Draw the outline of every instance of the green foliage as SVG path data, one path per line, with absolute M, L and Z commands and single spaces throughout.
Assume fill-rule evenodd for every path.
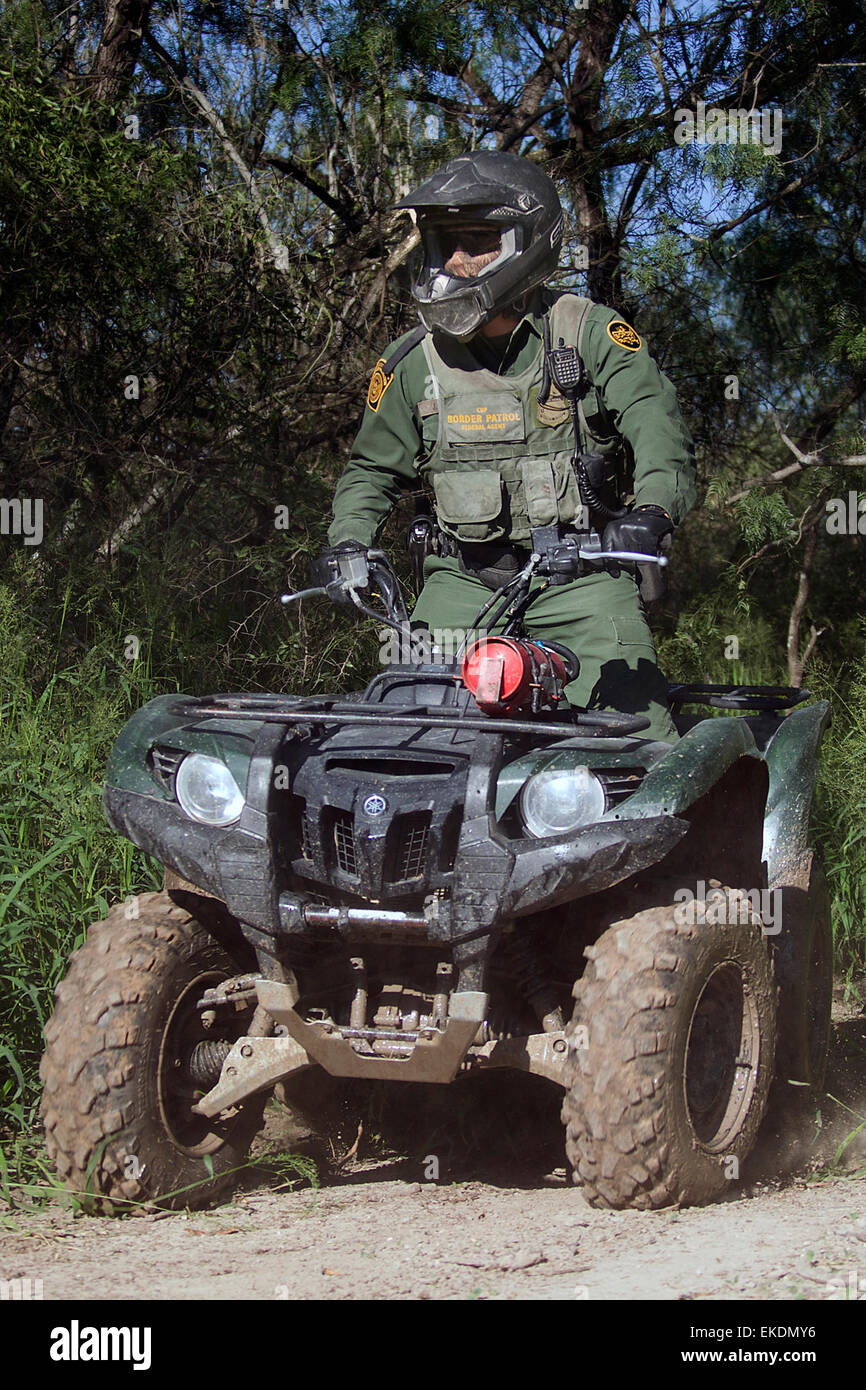
M 172 272 L 172 250 L 160 234 L 173 199 L 183 185 L 189 161 L 183 152 L 127 139 L 119 131 L 100 129 L 88 104 L 58 91 L 41 72 L 21 73 L 15 63 L 0 66 L 0 204 L 7 210 L 0 225 L 0 254 L 4 264 L 17 272 L 5 282 L 2 305 L 5 332 L 66 312 L 76 312 L 80 322 L 102 323 L 108 313 L 123 313 L 140 332 L 152 324 L 152 302 L 145 292 Z
M 105 760 L 120 721 L 152 690 L 145 662 L 125 672 L 105 640 L 67 666 L 57 661 L 57 652 L 47 648 L 40 624 L 22 613 L 19 595 L 0 585 L 0 641 L 4 654 L 0 678 L 0 1029 L 4 1070 L 0 1084 L 0 1145 L 11 1141 L 19 1162 L 32 1159 L 27 1135 L 33 1129 L 38 1093 L 37 1065 L 42 1049 L 42 1029 L 51 1011 L 53 989 L 65 972 L 69 954 L 83 939 L 87 923 L 105 915 L 110 902 L 158 885 L 159 867 L 149 863 L 130 845 L 111 834 L 101 815 L 99 798 Z
M 790 543 L 796 539 L 796 527 L 794 518 L 784 497 L 779 492 L 767 492 L 756 489 L 744 497 L 737 508 L 736 517 L 743 540 L 750 551 L 754 551 L 771 540 Z
M 832 696 L 834 721 L 825 739 L 816 811 L 816 823 L 833 892 L 834 934 L 837 958 L 849 981 L 862 973 L 866 964 L 864 925 L 866 918 L 866 661 L 861 656 L 847 686 L 826 692 Z M 861 626 L 861 639 L 866 636 L 866 630 Z
M 647 295 L 671 279 L 679 279 L 684 272 L 688 259 L 688 252 L 681 239 L 672 231 L 665 231 L 651 241 L 640 245 L 624 257 L 624 263 L 636 290 Z
M 832 305 L 828 316 L 836 331 L 830 346 L 833 356 L 837 359 L 847 358 L 855 366 L 866 365 L 866 323 L 864 319 L 862 306 L 859 308 L 851 304 Z
M 729 194 L 750 190 L 760 191 L 774 178 L 778 178 L 781 170 L 778 158 L 772 151 L 772 144 L 765 148 L 752 137 L 750 143 L 715 144 L 709 146 L 704 157 L 704 168 L 708 177 L 717 190 L 724 190 Z
M 295 1187 L 300 1180 L 307 1182 L 314 1194 L 319 1190 L 319 1178 L 318 1169 L 314 1160 L 308 1156 L 281 1151 L 275 1151 L 266 1154 L 253 1162 L 250 1166 L 254 1166 L 256 1170 L 264 1170 L 272 1180 L 276 1180 L 278 1188 Z
M 276 531 L 268 544 L 236 551 L 224 529 L 220 499 L 173 532 L 145 528 L 111 571 L 98 562 L 77 570 L 62 593 L 23 555 L 0 585 L 0 880 L 0 1140 L 10 1172 L 44 1182 L 36 1118 L 42 1030 L 52 1008 L 52 994 L 89 923 L 105 916 L 111 903 L 162 886 L 162 868 L 108 828 L 99 801 L 109 750 L 125 720 L 146 700 L 172 689 L 204 694 L 215 689 L 306 690 L 312 692 L 355 688 L 376 670 L 376 633 L 323 605 L 285 611 L 277 601 L 290 565 L 296 587 L 304 582 L 307 561 L 321 543 L 321 505 L 313 492 L 295 510 L 294 549 L 286 553 Z M 130 659 L 130 635 L 139 639 L 138 658 Z M 207 581 L 202 580 L 203 556 L 207 555 Z

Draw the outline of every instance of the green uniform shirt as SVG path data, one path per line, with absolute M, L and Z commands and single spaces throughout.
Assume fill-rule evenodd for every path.
M 633 451 L 635 504 L 661 505 L 677 524 L 695 502 L 694 446 L 680 412 L 672 384 L 659 369 L 639 336 L 610 307 L 594 304 L 586 319 L 580 351 L 588 376 L 612 422 Z M 387 379 L 381 369 L 402 338 L 388 347 L 373 373 L 363 418 L 348 464 L 336 490 L 328 538 L 331 545 L 350 539 L 369 546 L 403 490 L 418 483 L 417 466 L 423 457 L 420 404 L 435 397 L 434 385 L 421 343 L 412 348 Z M 542 349 L 542 308 L 538 298 L 509 336 L 499 339 L 474 338 L 470 346 L 480 365 L 505 376 L 515 376 L 527 369 Z

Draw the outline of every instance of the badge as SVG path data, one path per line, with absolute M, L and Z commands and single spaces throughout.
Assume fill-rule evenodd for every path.
M 536 401 L 536 417 L 539 424 L 547 426 L 558 426 L 568 421 L 571 417 L 571 411 L 568 403 L 559 392 L 552 382 L 551 384 L 547 402 Z
M 388 801 L 377 793 L 366 798 L 363 804 L 363 810 L 369 816 L 376 817 L 384 813 L 388 807 Z
M 642 345 L 642 340 L 633 328 L 621 320 L 615 320 L 607 325 L 607 332 L 612 341 L 619 346 L 631 351 L 637 351 Z
M 375 367 L 369 385 L 367 399 L 367 405 L 372 411 L 377 412 L 382 398 L 394 379 L 394 372 L 386 377 L 383 371 L 385 359 L 381 357 Z

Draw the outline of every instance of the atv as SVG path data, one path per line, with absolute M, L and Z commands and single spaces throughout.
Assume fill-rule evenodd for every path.
M 577 564 L 650 563 L 645 556 L 581 549 L 559 536 L 489 598 L 462 650 L 422 649 L 395 573 L 381 550 L 335 560 L 327 583 L 315 592 L 352 605 L 398 632 L 398 659 L 352 696 L 164 695 L 147 703 L 123 728 L 111 755 L 102 804 L 112 828 L 165 866 L 165 888 L 116 905 L 74 954 L 46 1032 L 42 1112 L 50 1156 L 63 1180 L 106 1214 L 146 1205 L 198 1206 L 225 1194 L 238 1178 L 270 1094 L 312 1067 L 339 1078 L 446 1084 L 468 1073 L 503 1067 L 536 1074 L 562 1087 L 566 1153 L 575 1180 L 592 1206 L 645 1209 L 703 1202 L 722 1191 L 755 1144 L 773 1082 L 822 1087 L 830 1021 L 832 942 L 825 879 L 809 838 L 809 813 L 828 705 L 792 688 L 678 684 L 668 688 L 679 741 L 649 740 L 641 716 L 570 707 L 562 692 L 578 668 L 573 652 L 523 636 L 522 618 L 540 587 L 573 577 Z

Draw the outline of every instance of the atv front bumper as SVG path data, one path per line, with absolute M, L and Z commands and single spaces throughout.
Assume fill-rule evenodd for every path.
M 316 895 L 285 888 L 277 861 L 279 831 L 269 815 L 247 804 L 238 825 L 221 830 L 195 824 L 175 805 L 107 785 L 102 799 L 106 815 L 116 830 L 197 888 L 223 901 L 236 920 L 269 934 L 362 936 L 372 928 L 402 930 L 437 941 L 456 942 L 489 932 L 497 923 L 555 907 L 610 887 L 661 860 L 688 833 L 689 822 L 671 815 L 594 824 L 567 835 L 542 839 L 510 838 L 500 832 L 486 806 L 481 814 L 463 820 L 450 893 L 411 911 L 364 903 L 335 905 Z

